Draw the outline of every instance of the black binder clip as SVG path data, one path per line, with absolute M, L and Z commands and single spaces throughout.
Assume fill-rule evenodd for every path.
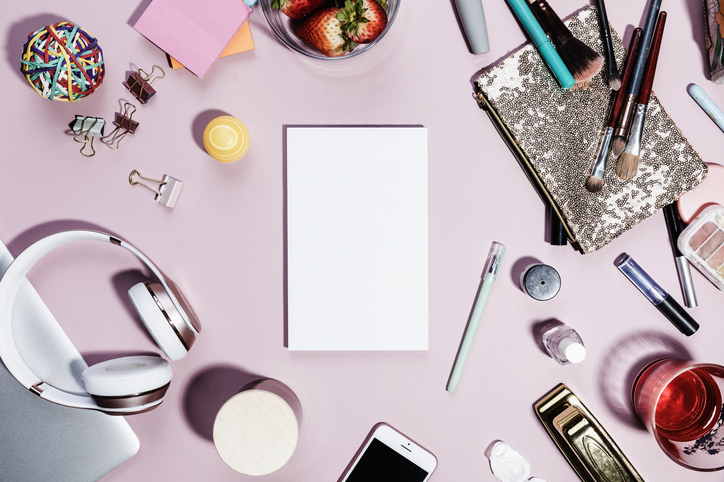
M 177 179 L 167 175 L 163 176 L 162 180 L 158 180 L 142 176 L 139 171 L 133 170 L 129 177 L 129 182 L 132 186 L 137 184 L 142 186 L 156 194 L 155 200 L 160 203 L 172 208 L 174 207 L 184 183 Z M 158 189 L 154 189 L 143 182 L 133 180 L 136 175 L 142 179 L 158 184 Z
M 70 126 L 74 134 L 76 134 L 73 138 L 76 142 L 83 143 L 80 152 L 83 156 L 88 157 L 95 156 L 96 152 L 93 146 L 93 141 L 95 137 L 103 137 L 104 133 L 105 121 L 103 118 L 89 117 L 78 115 L 76 115 L 75 120 L 71 122 Z M 86 153 L 86 147 L 90 147 L 91 152 L 90 154 Z
M 154 65 L 150 74 L 148 74 L 141 69 L 130 74 L 126 82 L 122 84 L 138 99 L 141 104 L 146 104 L 149 99 L 157 92 L 152 86 L 157 80 L 165 77 L 165 72 L 159 65 Z M 158 68 L 162 73 L 152 78 L 153 73 Z
M 132 118 L 136 108 L 133 104 L 126 102 L 122 113 L 120 112 L 115 113 L 113 124 L 116 128 L 109 135 L 110 139 L 102 141 L 111 149 L 118 149 L 120 143 L 129 133 L 134 134 L 139 123 Z

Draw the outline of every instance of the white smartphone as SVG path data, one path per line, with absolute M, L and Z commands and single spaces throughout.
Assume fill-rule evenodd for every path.
M 380 423 L 375 425 L 355 457 L 339 480 L 341 482 L 424 482 L 429 480 L 437 465 L 437 459 L 433 454 L 404 435 L 386 423 Z

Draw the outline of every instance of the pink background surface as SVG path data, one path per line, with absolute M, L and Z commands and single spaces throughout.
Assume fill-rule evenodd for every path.
M 632 415 L 622 388 L 631 365 L 655 352 L 673 350 L 706 362 L 722 363 L 724 295 L 696 271 L 694 275 L 700 306 L 691 312 L 702 327 L 691 339 L 680 334 L 612 265 L 619 253 L 628 252 L 679 301 L 681 297 L 662 213 L 658 213 L 600 251 L 583 257 L 569 248 L 545 244 L 544 207 L 487 117 L 472 99 L 471 81 L 479 71 L 524 43 L 525 37 L 503 0 L 484 1 L 492 51 L 479 57 L 469 54 L 450 1 L 404 0 L 390 35 L 361 59 L 340 64 L 309 61 L 288 50 L 273 35 L 258 7 L 250 19 L 257 50 L 219 60 L 202 80 L 181 69 L 154 84 L 159 93 L 135 113 L 140 128 L 114 152 L 97 144 L 98 155 L 87 160 L 65 130 L 75 114 L 111 118 L 129 94 L 121 84 L 130 70 L 165 64 L 164 54 L 131 27 L 147 3 L 58 0 L 54 2 L 6 2 L 1 21 L 3 49 L 2 171 L 0 237 L 15 255 L 38 238 L 62 229 L 92 227 L 115 233 L 139 247 L 184 288 L 205 327 L 190 355 L 173 365 L 175 376 L 165 402 L 157 411 L 127 418 L 141 440 L 140 453 L 104 480 L 238 480 L 246 478 L 225 467 L 209 438 L 217 408 L 253 374 L 277 378 L 296 391 L 304 407 L 304 426 L 296 453 L 287 465 L 264 481 L 335 481 L 373 425 L 381 420 L 392 424 L 434 452 L 440 461 L 434 481 L 494 480 L 483 452 L 495 439 L 505 440 L 531 462 L 533 474 L 553 482 L 577 478 L 534 415 L 531 404 L 561 381 L 569 385 L 599 419 L 646 481 L 722 481 L 724 474 L 691 472 L 671 462 Z M 423 124 L 429 131 L 430 350 L 425 353 L 291 353 L 283 345 L 283 126 L 294 124 Z M 92 363 L 118 353 L 158 351 L 133 317 L 125 291 L 143 267 L 125 251 L 83 243 L 55 251 L 31 272 L 31 280 L 78 348 Z M 720 105 L 724 105 L 724 88 L 709 82 L 705 56 L 702 0 L 666 1 L 662 8 L 670 12 L 653 90 L 704 161 L 720 163 L 722 134 L 685 92 L 689 83 L 698 83 Z M 30 31 L 67 18 L 99 37 L 108 70 L 104 84 L 94 95 L 73 105 L 41 99 L 19 73 L 21 48 Z M 489 247 L 494 239 L 508 247 L 503 271 L 493 291 L 456 395 L 444 391 Z M 206 123 L 221 112 L 246 122 L 251 134 L 251 148 L 242 161 L 225 166 L 205 155 L 199 137 Z M 581 365 L 560 367 L 539 349 L 534 334 L 536 324 L 554 317 L 578 329 L 588 348 L 588 358 Z M 521 292 L 514 279 L 531 258 L 553 265 L 562 274 L 563 290 L 550 302 L 536 302 Z M 155 203 L 151 192 L 127 184 L 133 168 L 150 177 L 173 176 L 186 183 L 174 210 Z M 628 42 L 633 28 L 643 24 L 646 1 L 608 2 L 609 20 Z M 580 1 L 556 0 L 552 6 L 564 17 L 587 5 Z

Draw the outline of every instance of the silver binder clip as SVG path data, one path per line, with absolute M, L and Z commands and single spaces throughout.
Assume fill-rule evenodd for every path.
M 137 184 L 142 186 L 156 194 L 155 200 L 160 203 L 172 208 L 174 207 L 184 183 L 177 179 L 167 175 L 163 176 L 162 180 L 158 180 L 142 176 L 139 171 L 134 170 L 130 173 L 129 182 L 132 186 Z M 154 189 L 143 182 L 133 180 L 136 175 L 141 179 L 158 184 L 158 189 Z
M 73 138 L 76 142 L 83 143 L 80 152 L 83 156 L 88 157 L 94 156 L 96 152 L 93 146 L 93 141 L 95 137 L 103 137 L 104 133 L 105 121 L 103 118 L 87 117 L 79 115 L 76 115 L 75 121 L 71 123 L 71 128 L 74 134 L 76 134 Z M 86 147 L 90 147 L 91 153 L 89 154 L 85 152 Z
M 123 112 L 116 112 L 113 125 L 117 127 L 109 134 L 109 139 L 103 141 L 110 149 L 118 149 L 120 143 L 129 133 L 134 134 L 139 124 L 137 121 L 133 120 L 133 115 L 137 108 L 132 104 L 125 102 L 123 108 Z

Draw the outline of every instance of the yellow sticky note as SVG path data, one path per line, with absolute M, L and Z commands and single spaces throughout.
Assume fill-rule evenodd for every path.
M 229 43 L 219 57 L 224 57 L 248 51 L 254 49 L 254 45 L 250 29 L 249 23 L 247 20 L 242 26 Z M 173 70 L 184 68 L 182 64 L 168 54 L 170 64 Z

